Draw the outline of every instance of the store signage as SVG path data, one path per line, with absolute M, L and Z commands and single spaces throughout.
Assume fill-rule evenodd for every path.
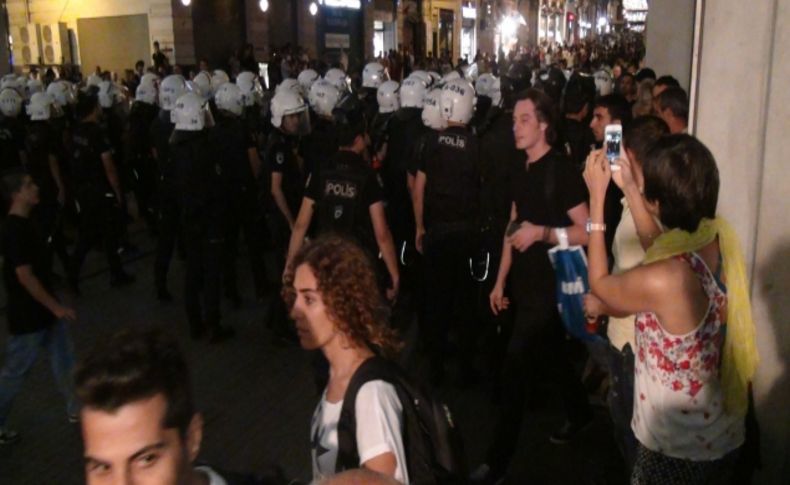
M 472 7 L 463 7 L 462 10 L 462 17 L 465 19 L 476 19 L 476 8 Z
M 325 33 L 325 47 L 332 49 L 346 49 L 350 48 L 350 34 Z
M 361 0 L 322 0 L 320 3 L 328 7 L 354 9 L 359 10 L 361 7 Z

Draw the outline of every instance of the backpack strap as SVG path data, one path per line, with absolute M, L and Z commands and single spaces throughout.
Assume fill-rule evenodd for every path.
M 382 357 L 374 356 L 363 362 L 355 372 L 350 381 L 345 393 L 337 428 L 338 440 L 338 453 L 336 463 L 336 472 L 352 469 L 359 468 L 359 457 L 356 439 L 356 424 L 355 403 L 358 392 L 365 383 L 375 380 L 382 380 L 397 386 L 400 381 L 397 376 L 397 371 L 392 364 Z

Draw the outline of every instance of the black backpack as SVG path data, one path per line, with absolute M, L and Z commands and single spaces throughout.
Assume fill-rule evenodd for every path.
M 356 468 L 360 466 L 356 440 L 355 403 L 357 394 L 363 384 L 373 380 L 381 380 L 394 385 L 403 408 L 403 420 L 402 437 L 410 483 L 415 485 L 432 484 L 460 484 L 466 482 L 467 472 L 462 440 L 449 410 L 445 404 L 433 398 L 428 392 L 413 385 L 403 370 L 394 363 L 377 356 L 364 361 L 354 374 L 345 393 L 337 428 L 338 440 L 337 472 Z

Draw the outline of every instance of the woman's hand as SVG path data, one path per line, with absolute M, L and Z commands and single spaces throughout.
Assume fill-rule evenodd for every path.
M 514 248 L 520 252 L 524 252 L 533 244 L 541 239 L 543 234 L 543 229 L 527 221 L 525 221 L 520 224 L 520 228 L 513 233 L 508 239 L 509 244 Z
M 596 150 L 591 152 L 587 158 L 585 171 L 583 175 L 589 191 L 591 200 L 604 200 L 608 186 L 612 176 L 608 160 L 603 150 Z
M 501 283 L 497 283 L 490 293 L 489 297 L 491 310 L 494 315 L 498 315 L 500 311 L 506 310 L 509 305 L 509 299 L 504 296 L 504 287 Z
M 585 317 L 589 319 L 595 319 L 602 315 L 604 315 L 606 310 L 605 306 L 602 301 L 591 293 L 588 293 L 583 296 L 583 305 Z
M 624 192 L 632 188 L 640 189 L 637 185 L 633 171 L 632 163 L 627 156 L 618 158 L 616 162 L 620 170 L 612 171 L 612 179 L 619 188 Z

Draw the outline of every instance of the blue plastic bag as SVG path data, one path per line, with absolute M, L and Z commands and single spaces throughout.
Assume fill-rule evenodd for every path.
M 595 341 L 601 339 L 599 335 L 588 332 L 583 301 L 584 295 L 590 291 L 586 255 L 582 246 L 569 246 L 565 244 L 560 244 L 549 250 L 548 254 L 555 271 L 556 289 L 558 309 L 567 332 L 573 337 L 586 341 Z

